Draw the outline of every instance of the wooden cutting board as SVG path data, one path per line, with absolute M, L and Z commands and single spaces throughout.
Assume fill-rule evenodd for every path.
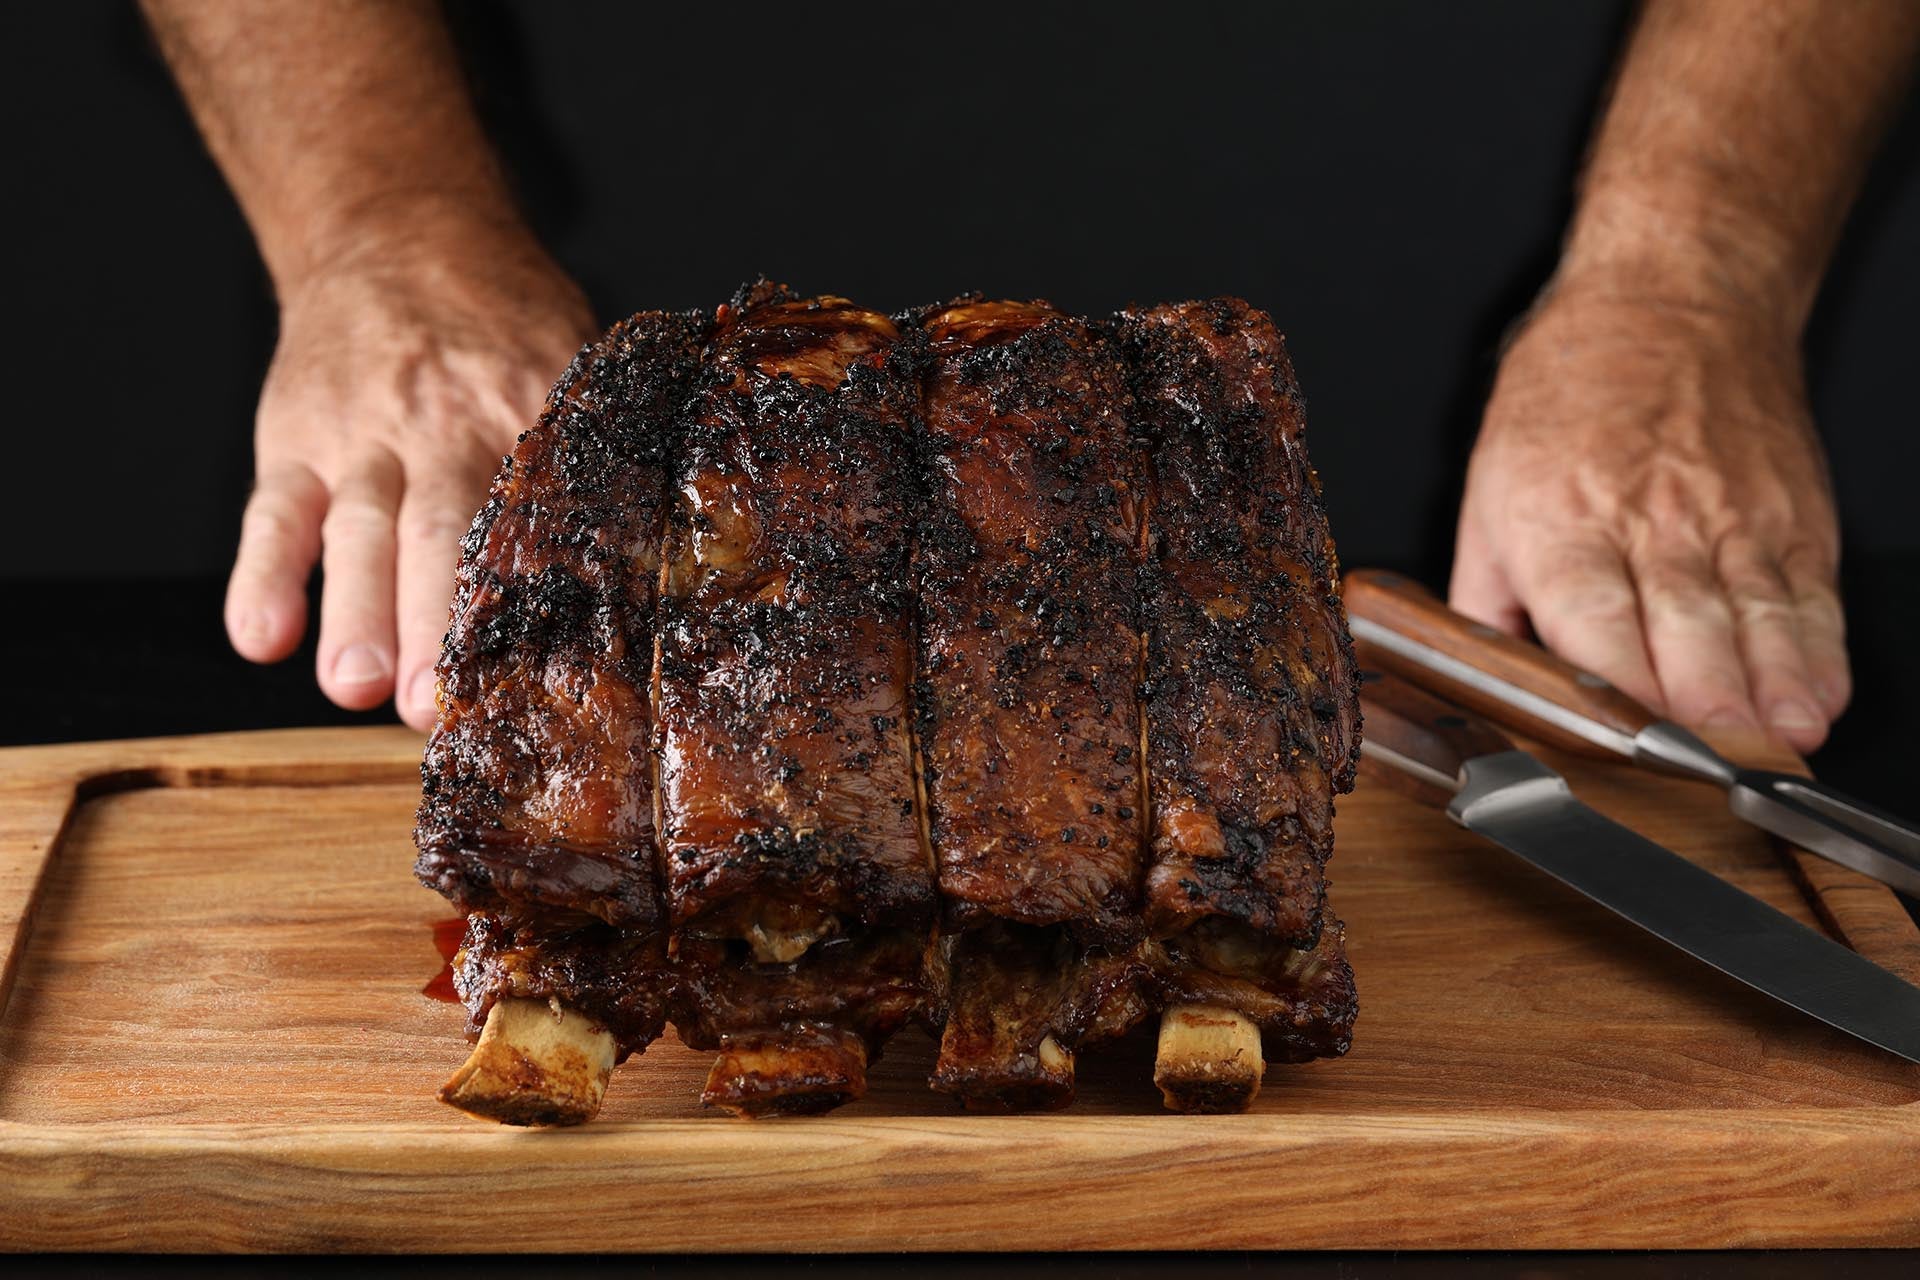
M 464 1056 L 461 1009 L 421 994 L 440 966 L 430 927 L 448 908 L 409 877 L 419 739 L 399 729 L 264 733 L 0 751 L 0 1029 L 0 1243 L 12 1248 L 136 1250 L 720 1250 L 1641 1247 L 1920 1244 L 1920 1070 L 1790 1012 L 1650 939 L 1441 817 L 1370 785 L 1341 803 L 1332 901 L 1348 922 L 1363 1011 L 1349 1058 L 1272 1070 L 1253 1114 L 1228 1118 L 1164 1114 L 1150 1080 L 1151 1034 L 1083 1056 L 1082 1102 L 1069 1113 L 1022 1117 L 967 1116 L 924 1088 L 932 1047 L 915 1031 L 894 1042 L 865 1101 L 823 1118 L 748 1123 L 702 1113 L 695 1100 L 708 1058 L 665 1042 L 618 1070 L 601 1120 L 573 1132 L 515 1132 L 466 1119 L 434 1101 L 434 1088 Z M 1591 803 L 1913 979 L 1920 976 L 1920 934 L 1887 890 L 1805 855 L 1783 852 L 1729 817 L 1711 790 L 1550 756 Z

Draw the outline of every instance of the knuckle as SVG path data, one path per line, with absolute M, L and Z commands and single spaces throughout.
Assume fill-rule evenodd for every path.
M 1669 683 L 1668 704 L 1684 722 L 1695 723 L 1717 718 L 1752 719 L 1752 706 L 1748 687 L 1744 679 L 1731 679 L 1724 670 L 1709 669 Z
M 1753 683 L 1756 700 L 1763 708 L 1780 701 L 1790 701 L 1806 704 L 1815 704 L 1819 701 L 1805 672 L 1793 667 L 1761 667 L 1754 670 Z
M 1781 576 L 1779 556 L 1773 549 L 1773 544 L 1747 528 L 1735 525 L 1718 530 L 1710 546 L 1709 559 L 1721 574 L 1727 578 L 1760 581 L 1778 581 Z
M 1730 585 L 1728 595 L 1734 614 L 1744 626 L 1774 629 L 1792 629 L 1795 611 L 1791 602 L 1774 587 L 1763 585 Z
M 1608 616 L 1632 611 L 1635 598 L 1618 556 L 1609 547 L 1580 542 L 1546 548 L 1533 557 L 1533 571 L 1529 576 L 1531 604 L 1539 604 L 1561 613 L 1583 616 Z
M 1791 610 L 1794 622 L 1804 643 L 1812 650 L 1839 655 L 1840 661 L 1845 662 L 1847 627 L 1845 615 L 1837 596 L 1829 592 L 1798 590 L 1793 597 Z
M 362 500 L 349 499 L 336 501 L 329 509 L 322 526 L 323 536 L 330 542 L 349 540 L 359 542 L 391 538 L 393 529 L 391 518 L 378 505 Z
M 243 542 L 287 543 L 297 540 L 303 532 L 307 520 L 284 498 L 276 495 L 256 494 L 248 503 L 243 512 L 241 523 L 241 537 Z
M 310 441 L 335 434 L 341 425 L 357 420 L 357 416 L 349 412 L 348 402 L 320 380 L 305 375 L 286 375 L 277 369 L 269 374 L 255 410 L 254 429 L 256 439 L 285 446 L 290 442 Z
M 1573 618 L 1612 618 L 1630 615 L 1636 607 L 1632 591 L 1624 581 L 1618 582 L 1596 580 L 1562 584 L 1543 593 L 1541 603 L 1554 612 Z
M 404 516 L 399 527 L 399 535 L 404 541 L 434 544 L 456 544 L 467 531 L 471 519 L 461 517 L 450 509 Z
M 1808 536 L 1803 532 L 1782 547 L 1775 558 L 1782 572 L 1790 579 L 1830 584 L 1837 578 L 1839 557 L 1837 532 L 1823 532 L 1816 536 Z
M 1656 566 L 1639 573 L 1640 596 L 1650 611 L 1691 618 L 1725 615 L 1728 609 L 1720 594 L 1697 574 L 1681 568 Z
M 1696 694 L 1718 700 L 1745 700 L 1749 678 L 1746 663 L 1730 637 L 1680 644 L 1669 642 L 1662 646 L 1658 656 L 1662 673 L 1674 677 L 1678 683 Z

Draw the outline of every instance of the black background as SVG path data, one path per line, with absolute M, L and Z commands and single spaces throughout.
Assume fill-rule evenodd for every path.
M 710 305 L 756 271 L 888 309 L 975 288 L 1095 311 L 1127 302 L 1236 292 L 1272 312 L 1288 334 L 1309 402 L 1312 442 L 1346 561 L 1394 563 L 1443 576 L 1459 479 L 1502 333 L 1549 272 L 1585 136 L 1627 16 L 1621 3 L 1131 4 L 545 5 L 495 2 L 457 5 L 461 37 L 486 111 L 537 226 L 609 319 L 643 307 Z M 33 479 L 0 504 L 0 577 L 212 575 L 226 567 L 248 478 L 250 412 L 274 337 L 272 302 L 244 227 L 128 4 L 25 7 L 10 16 L 5 79 L 16 106 L 12 248 L 14 461 Z M 1909 493 L 1920 455 L 1910 383 L 1920 282 L 1920 111 L 1909 107 L 1877 166 L 1821 305 L 1809 346 L 1816 409 L 1835 461 L 1851 553 L 1920 553 Z
M 458 30 L 486 114 L 536 226 L 610 319 L 642 307 L 710 305 L 755 272 L 889 308 L 969 290 L 1049 298 L 1074 310 L 1233 291 L 1271 311 L 1287 331 L 1309 401 L 1312 443 L 1347 563 L 1387 563 L 1443 583 L 1459 482 L 1502 334 L 1550 271 L 1585 136 L 1628 17 L 1624 3 L 1137 4 L 545 4 L 479 0 L 459 5 Z M 310 683 L 311 648 L 281 669 L 252 670 L 224 649 L 218 598 L 249 476 L 251 408 L 274 341 L 274 306 L 246 231 L 128 3 L 104 2 L 10 9 L 0 59 L 8 125 L 8 481 L 0 508 L 0 671 L 0 742 L 361 720 L 326 706 Z M 1809 334 L 1811 388 L 1841 494 L 1860 697 L 1815 767 L 1886 805 L 1911 810 L 1920 691 L 1910 656 L 1920 613 L 1920 529 L 1911 492 L 1920 457 L 1913 388 L 1920 278 L 1920 107 L 1910 98 L 1857 209 Z M 1755 1274 L 1753 1265 L 1693 1259 L 1506 1259 L 1504 1274 Z M 1393 1274 L 1401 1267 L 1380 1258 L 1330 1263 L 1343 1275 Z M 1189 1266 L 1279 1273 L 1281 1264 L 1225 1259 Z M 1485 1257 L 1423 1268 L 1479 1273 Z

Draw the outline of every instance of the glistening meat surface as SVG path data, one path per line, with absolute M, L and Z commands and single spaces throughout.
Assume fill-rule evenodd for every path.
M 1038 304 L 970 303 L 939 311 L 925 322 L 932 355 L 924 398 L 930 489 L 914 566 L 921 622 L 919 733 L 927 768 L 930 823 L 948 924 L 962 931 L 998 919 L 1037 925 L 1064 924 L 1085 941 L 1124 946 L 1138 936 L 1141 840 L 1136 595 L 1141 486 L 1127 427 L 1125 386 L 1116 352 L 1091 325 Z
M 438 666 L 439 710 L 422 765 L 423 797 L 417 818 L 418 876 L 463 908 L 547 908 L 643 929 L 660 923 L 652 794 L 650 681 L 662 518 L 672 460 L 672 425 L 697 369 L 706 317 L 645 313 L 623 323 L 579 356 L 555 390 L 539 423 L 519 441 L 464 541 L 450 628 Z
M 1234 299 L 1148 309 L 1126 315 L 1121 325 L 1142 426 L 1152 443 L 1151 554 L 1142 592 L 1148 649 L 1143 703 L 1153 824 L 1145 891 L 1148 928 L 1165 938 L 1216 916 L 1297 947 L 1311 947 L 1320 930 L 1324 863 L 1331 852 L 1334 793 L 1351 789 L 1358 744 L 1357 673 L 1339 600 L 1334 555 L 1315 476 L 1305 456 L 1301 399 L 1281 340 L 1266 317 Z
M 684 435 L 668 532 L 657 684 L 666 887 L 672 922 L 682 932 L 748 939 L 762 961 L 793 961 L 815 940 L 858 925 L 930 926 L 935 902 L 933 872 L 917 821 L 908 713 L 911 655 L 907 570 L 914 382 L 889 360 L 897 332 L 890 320 L 837 299 L 802 300 L 754 297 L 724 319 Z
M 669 916 L 680 939 L 676 1025 L 687 1044 L 722 1051 L 706 1100 L 748 1113 L 818 1110 L 860 1094 L 867 1060 L 927 999 L 921 965 L 935 916 L 935 876 L 917 811 L 908 701 L 913 659 L 907 584 L 916 381 L 896 357 L 897 329 L 889 319 L 837 298 L 798 299 L 763 288 L 725 311 L 684 431 L 666 543 L 655 689 L 660 729 L 661 832 Z

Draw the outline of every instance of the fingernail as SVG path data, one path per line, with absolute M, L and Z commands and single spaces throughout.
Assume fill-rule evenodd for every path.
M 415 675 L 409 683 L 407 693 L 407 704 L 409 708 L 424 711 L 430 711 L 434 708 L 435 692 L 435 675 L 431 669 L 424 669 Z
M 356 645 L 344 650 L 335 661 L 333 673 L 334 680 L 347 684 L 369 684 L 388 679 L 392 670 L 390 662 L 384 653 L 369 645 Z
M 1701 721 L 1701 727 L 1710 729 L 1727 728 L 1753 728 L 1752 720 L 1738 712 L 1728 709 L 1720 709 L 1707 714 Z
M 1774 729 L 1789 731 L 1805 730 L 1821 727 L 1822 722 L 1813 709 L 1803 703 L 1792 700 L 1784 700 L 1773 704 L 1769 711 L 1769 722 Z

